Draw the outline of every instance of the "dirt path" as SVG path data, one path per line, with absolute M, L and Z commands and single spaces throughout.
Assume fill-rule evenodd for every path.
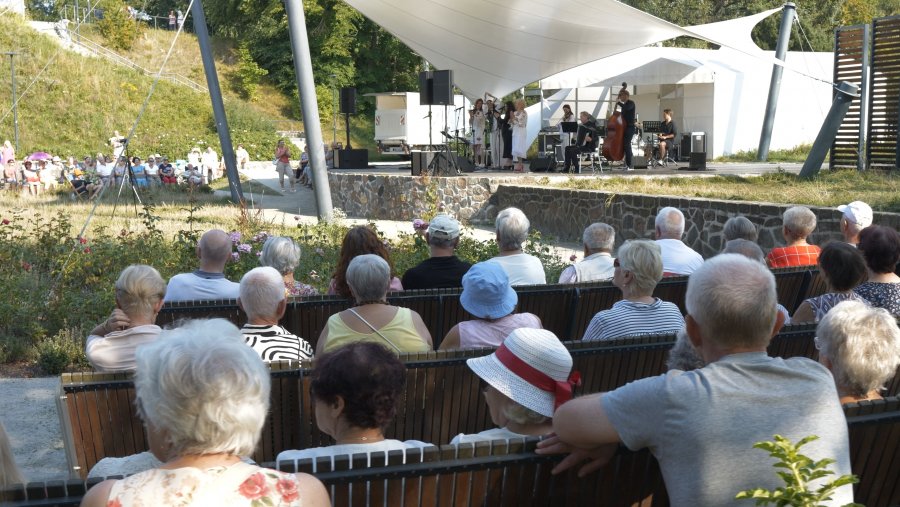
M 59 381 L 57 377 L 17 379 L 4 378 L 0 380 L 0 416 L 9 436 L 15 458 L 27 481 L 43 481 L 67 478 L 67 466 L 55 400 L 59 390 Z

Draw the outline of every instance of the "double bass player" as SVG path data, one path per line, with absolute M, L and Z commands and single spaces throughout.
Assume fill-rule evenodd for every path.
M 621 113 L 622 118 L 625 127 L 623 139 L 623 145 L 625 165 L 622 170 L 629 171 L 633 170 L 633 156 L 631 142 L 635 133 L 636 115 L 636 106 L 634 101 L 630 100 L 630 94 L 628 90 L 623 87 L 618 94 L 617 105 Z

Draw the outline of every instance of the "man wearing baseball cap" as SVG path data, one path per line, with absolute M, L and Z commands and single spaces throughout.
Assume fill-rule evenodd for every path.
M 840 223 L 840 230 L 846 242 L 855 246 L 859 243 L 859 233 L 865 228 L 873 224 L 873 212 L 870 206 L 864 202 L 860 201 L 854 201 L 846 205 L 840 205 L 837 209 L 843 213 Z
M 460 225 L 458 221 L 446 214 L 441 214 L 434 217 L 429 224 L 425 236 L 430 249 L 430 258 L 405 272 L 402 278 L 402 283 L 405 290 L 437 288 L 452 288 L 461 287 L 462 278 L 472 265 L 460 260 L 454 253 L 459 241 Z

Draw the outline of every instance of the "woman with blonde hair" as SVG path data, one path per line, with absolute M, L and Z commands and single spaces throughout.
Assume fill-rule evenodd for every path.
M 162 329 L 154 323 L 162 306 L 167 285 L 155 268 L 145 265 L 131 265 L 122 271 L 115 284 L 116 307 L 112 312 L 110 317 L 93 329 L 87 339 L 85 354 L 96 371 L 116 372 L 135 370 L 135 351 L 138 346 L 155 341 Z
M 515 168 L 515 172 L 525 172 L 523 160 L 524 161 L 528 149 L 527 138 L 527 127 L 528 115 L 525 110 L 526 104 L 524 99 L 519 99 L 515 101 L 515 111 L 512 117 L 512 148 L 511 153 L 516 162 Z

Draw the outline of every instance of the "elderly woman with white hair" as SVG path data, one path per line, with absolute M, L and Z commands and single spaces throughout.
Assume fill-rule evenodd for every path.
M 723 226 L 723 234 L 726 240 L 742 239 L 754 242 L 758 241 L 758 232 L 755 225 L 748 219 L 744 216 L 738 215 L 728 219 Z
M 546 276 L 542 263 L 537 257 L 524 253 L 522 245 L 527 239 L 530 226 L 529 220 L 522 211 L 513 207 L 502 210 L 495 219 L 496 239 L 500 252 L 498 256 L 491 259 L 487 262 L 495 262 L 501 265 L 508 275 L 510 284 L 514 286 L 519 285 L 546 284 Z
M 576 264 L 567 267 L 561 274 L 559 280 L 559 284 L 569 284 L 583 282 L 611 280 L 614 274 L 613 259 L 611 254 L 615 241 L 615 231 L 613 227 L 607 224 L 598 222 L 590 225 L 583 231 L 584 259 Z
M 676 333 L 685 326 L 684 318 L 676 305 L 652 296 L 654 289 L 663 276 L 663 267 L 659 245 L 655 242 L 647 240 L 632 240 L 624 243 L 618 250 L 618 256 L 614 263 L 615 269 L 613 284 L 622 291 L 623 299 L 615 303 L 611 309 L 598 312 L 588 325 L 582 341 L 605 340 L 628 336 L 671 333 Z
M 290 237 L 269 237 L 264 244 L 259 258 L 261 266 L 274 267 L 283 277 L 286 296 L 304 296 L 317 295 L 318 291 L 310 285 L 295 280 L 294 275 L 301 258 L 301 249 Z
M 120 372 L 135 370 L 135 351 L 138 346 L 157 340 L 162 328 L 156 325 L 156 318 L 163 304 L 167 285 L 157 270 L 148 265 L 131 265 L 122 271 L 115 284 L 115 296 L 116 306 L 109 318 L 94 328 L 87 337 L 85 353 L 88 360 L 95 370 L 105 372 Z
M 203 505 L 229 506 L 273 505 L 288 506 L 330 506 L 330 501 L 322 484 L 312 476 L 302 474 L 292 475 L 244 463 L 241 458 L 252 453 L 258 442 L 269 407 L 270 379 L 269 371 L 255 353 L 245 345 L 238 329 L 224 319 L 193 321 L 175 330 L 166 331 L 159 340 L 138 349 L 135 385 L 138 411 L 146 427 L 150 449 L 164 464 L 121 480 L 107 480 L 91 488 L 82 500 L 82 507 L 118 505 Z
M 900 330 L 894 317 L 886 309 L 874 308 L 859 301 L 845 301 L 836 305 L 825 315 L 817 326 L 815 344 L 819 352 L 819 362 L 832 372 L 841 404 L 881 398 L 879 390 L 884 388 L 885 383 L 892 379 L 900 366 Z
M 432 350 L 432 339 L 427 327 L 419 314 L 407 308 L 393 306 L 387 303 L 386 297 L 391 281 L 390 265 L 383 258 L 374 254 L 365 254 L 354 257 L 350 262 L 346 274 L 346 281 L 357 306 L 331 316 L 319 338 L 316 349 L 316 355 L 350 343 L 360 341 L 377 342 L 398 353 L 405 352 L 422 352 Z
M 513 331 L 500 347 L 491 355 L 467 360 L 467 365 L 483 381 L 483 392 L 492 420 L 498 427 L 475 434 L 458 434 L 450 443 L 456 444 L 531 436 L 539 436 L 552 433 L 552 418 L 556 408 L 572 398 L 573 388 L 580 383 L 580 374 L 572 371 L 573 361 L 569 351 L 552 332 L 540 329 L 521 328 Z
M 817 223 L 816 215 L 808 208 L 803 206 L 794 206 L 784 212 L 782 234 L 787 244 L 786 246 L 772 249 L 766 259 L 769 267 L 774 268 L 816 265 L 820 252 L 820 248 L 807 242 L 808 236 L 815 230 Z

